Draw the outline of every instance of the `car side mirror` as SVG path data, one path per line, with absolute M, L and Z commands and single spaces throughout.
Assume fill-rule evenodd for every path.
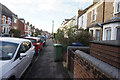
M 24 53 L 20 53 L 20 59 L 21 59 L 27 55 Z

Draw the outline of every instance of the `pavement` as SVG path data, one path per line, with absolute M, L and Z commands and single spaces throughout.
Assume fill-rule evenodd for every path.
M 31 78 L 38 78 L 36 79 L 43 78 L 49 78 L 60 79 L 58 78 L 65 80 L 63 79 L 69 78 L 69 76 L 66 70 L 63 66 L 62 62 L 54 62 L 54 49 L 52 40 L 47 40 L 46 45 L 44 48 L 37 57 L 35 55 L 33 63 L 24 74 L 21 79 L 24 80 L 22 79 Z

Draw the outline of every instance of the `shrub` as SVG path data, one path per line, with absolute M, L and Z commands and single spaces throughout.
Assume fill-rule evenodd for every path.
M 18 37 L 19 38 L 21 34 L 19 30 L 13 29 L 12 28 L 9 32 L 10 35 L 13 35 L 13 37 Z
M 82 43 L 84 46 L 89 46 L 89 42 L 92 41 L 93 38 L 91 34 L 90 36 L 90 32 L 89 34 L 88 29 L 87 31 L 83 31 L 75 33 L 74 34 L 74 30 L 73 32 L 71 27 L 70 29 L 67 30 L 68 38 L 64 38 L 64 31 L 59 29 L 57 30 L 56 39 L 62 44 L 70 45 L 74 42 Z

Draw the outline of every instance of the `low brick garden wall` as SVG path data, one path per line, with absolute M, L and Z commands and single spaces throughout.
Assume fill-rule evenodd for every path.
M 83 51 L 89 50 L 89 47 L 83 47 L 79 48 L 79 50 L 77 50 L 78 48 L 75 47 L 75 48 L 68 47 L 67 60 L 68 69 L 72 74 L 73 78 L 79 80 L 77 79 L 86 78 L 90 78 L 88 79 L 92 78 L 90 79 L 97 78 L 95 79 L 100 78 L 101 78 L 105 80 L 108 79 L 118 79 L 118 76 L 120 79 L 120 72 L 119 72 L 120 70 L 117 68 L 111 65 L 109 65 L 109 64 L 102 61 L 86 53 Z

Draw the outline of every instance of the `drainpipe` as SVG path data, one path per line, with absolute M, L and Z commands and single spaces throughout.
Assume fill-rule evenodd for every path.
M 105 15 L 104 16 L 105 12 L 105 0 L 103 2 L 103 18 L 102 23 L 104 23 L 104 19 Z
M 104 16 L 105 18 L 105 0 L 103 0 L 103 16 L 102 25 L 104 22 L 104 18 L 105 20 Z M 101 36 L 101 40 L 103 37 L 103 24 L 102 27 L 101 34 L 102 32 Z

